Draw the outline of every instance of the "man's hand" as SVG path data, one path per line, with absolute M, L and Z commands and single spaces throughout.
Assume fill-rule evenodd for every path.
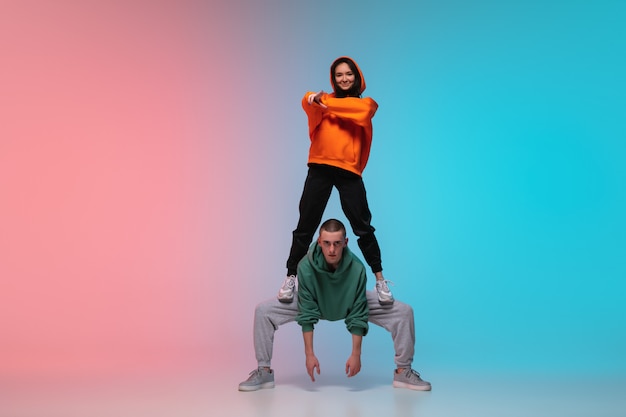
M 347 376 L 350 377 L 355 376 L 360 371 L 361 367 L 361 362 L 360 355 L 352 354 L 348 359 L 346 363 L 346 367 L 345 371 Z
M 320 367 L 319 362 L 315 355 L 311 354 L 306 356 L 306 366 L 307 372 L 309 375 L 312 381 L 315 382 L 315 376 L 314 378 L 315 370 L 316 368 L 318 376 L 320 373 Z
M 311 106 L 311 104 L 316 103 L 322 107 L 323 108 L 327 108 L 327 106 L 322 103 L 320 101 L 323 94 L 325 94 L 324 91 L 321 91 L 316 94 L 311 94 L 307 97 L 307 101 Z

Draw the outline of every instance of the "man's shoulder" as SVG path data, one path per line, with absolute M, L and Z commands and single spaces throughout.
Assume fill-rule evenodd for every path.
M 362 260 L 358 257 L 348 248 L 346 247 L 344 250 L 343 258 L 349 261 L 354 268 L 366 268 Z
M 308 257 L 305 257 L 299 262 L 298 267 L 298 278 L 299 280 L 303 279 L 307 279 L 315 275 L 315 269 L 312 263 Z

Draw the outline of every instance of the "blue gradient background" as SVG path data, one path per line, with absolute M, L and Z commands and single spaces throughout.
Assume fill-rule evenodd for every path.
M 2 7 L 2 40 L 12 65 L 4 65 L 0 161 L 0 280 L 1 373 L 6 376 L 124 373 L 237 368 L 237 380 L 254 365 L 251 332 L 254 304 L 275 294 L 281 282 L 306 170 L 308 139 L 300 99 L 306 90 L 329 89 L 328 67 L 335 57 L 349 54 L 362 66 L 370 95 L 379 103 L 372 156 L 364 175 L 387 278 L 395 282 L 395 297 L 415 307 L 418 337 L 416 367 L 429 375 L 453 371 L 489 370 L 499 372 L 626 373 L 626 219 L 625 47 L 626 4 L 618 1 L 480 1 L 353 2 L 215 1 L 113 2 L 97 6 L 77 3 L 25 5 L 13 1 Z M 320 326 L 317 338 L 320 359 L 342 366 L 350 342 L 340 322 Z M 295 324 L 277 334 L 275 367 L 302 366 L 301 336 Z M 365 341 L 364 365 L 386 369 L 394 364 L 391 343 L 384 331 L 375 328 Z M 344 219 L 335 193 L 325 215 Z M 225 287 L 230 296 L 218 297 Z

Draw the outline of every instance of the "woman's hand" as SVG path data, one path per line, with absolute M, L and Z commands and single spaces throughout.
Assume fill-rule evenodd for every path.
M 307 97 L 307 101 L 309 105 L 316 103 L 319 105 L 323 108 L 327 108 L 327 106 L 320 102 L 322 95 L 326 93 L 323 91 L 321 91 L 317 93 L 312 93 Z

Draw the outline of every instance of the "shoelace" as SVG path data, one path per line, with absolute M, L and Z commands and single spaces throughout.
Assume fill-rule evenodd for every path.
M 283 285 L 283 289 L 290 289 L 294 287 L 295 285 L 295 280 L 293 279 L 286 279 L 285 283 Z
M 261 375 L 261 369 L 258 368 L 250 372 L 248 380 L 252 380 L 258 376 L 260 377 Z
M 247 380 L 250 381 L 254 379 L 257 375 L 258 374 L 260 373 L 259 369 L 257 369 L 252 371 L 251 371 Z
M 408 379 L 411 379 L 416 378 L 417 380 L 421 380 L 419 372 L 416 371 L 412 369 L 410 369 L 405 372 L 405 373 Z
M 395 285 L 392 281 L 388 280 L 382 280 L 384 281 L 377 281 L 377 283 L 380 282 L 381 285 L 380 286 L 381 290 L 388 292 L 389 292 L 389 289 L 388 284 L 391 284 L 392 286 L 396 286 Z

